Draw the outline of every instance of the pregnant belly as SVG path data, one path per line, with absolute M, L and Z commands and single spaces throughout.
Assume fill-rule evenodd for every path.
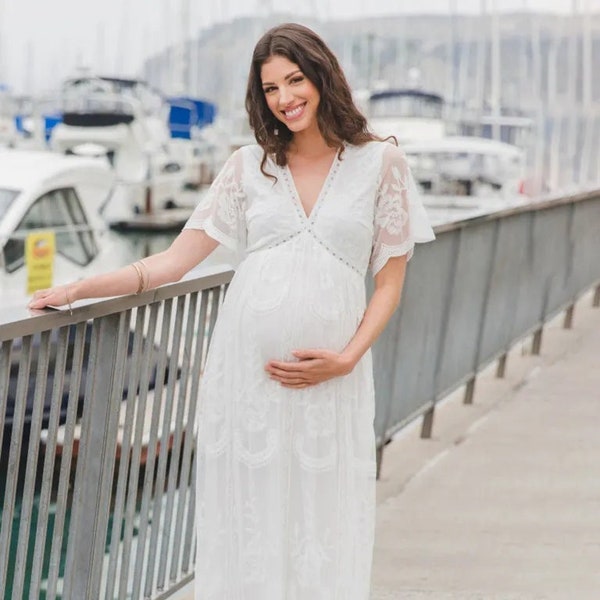
M 236 312 L 243 338 L 253 345 L 263 360 L 276 359 L 292 359 L 292 350 L 315 348 L 325 348 L 340 352 L 354 335 L 364 311 L 364 285 L 361 279 L 340 262 L 328 260 L 311 261 L 305 254 L 300 257 L 280 253 L 279 255 L 263 256 L 262 260 L 246 261 L 241 272 L 234 301 L 229 308 Z

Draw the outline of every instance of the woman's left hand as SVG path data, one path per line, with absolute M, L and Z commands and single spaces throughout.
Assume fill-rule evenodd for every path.
M 279 382 L 284 387 L 295 389 L 299 389 L 318 384 L 333 378 L 345 375 L 351 372 L 354 366 L 353 362 L 341 354 L 332 351 L 320 349 L 308 349 L 291 352 L 299 361 L 286 362 L 273 360 L 268 362 L 265 368 L 271 379 Z

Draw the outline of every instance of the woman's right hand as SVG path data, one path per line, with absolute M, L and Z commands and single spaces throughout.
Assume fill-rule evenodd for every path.
M 31 300 L 28 305 L 28 309 L 41 309 L 50 306 L 57 306 L 70 305 L 73 300 L 67 286 L 58 286 L 56 287 L 39 290 L 34 293 Z

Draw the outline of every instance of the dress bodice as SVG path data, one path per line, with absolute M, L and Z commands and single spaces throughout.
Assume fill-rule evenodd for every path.
M 366 273 L 368 265 L 375 274 L 390 257 L 411 253 L 415 242 L 428 241 L 434 237 L 421 203 L 403 152 L 389 143 L 372 142 L 359 147 L 347 145 L 334 160 L 310 215 L 305 214 L 288 167 L 281 167 L 269 158 L 266 163 L 267 178 L 261 171 L 262 149 L 256 145 L 243 147 L 232 155 L 220 172 L 206 198 L 193 213 L 185 227 L 205 229 L 210 236 L 242 255 L 276 247 L 300 236 L 310 236 L 337 259 L 361 275 Z

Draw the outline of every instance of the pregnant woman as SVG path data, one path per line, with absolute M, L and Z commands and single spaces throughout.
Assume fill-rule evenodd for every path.
M 220 311 L 202 381 L 198 435 L 196 600 L 368 600 L 374 531 L 375 485 L 374 394 L 370 348 L 399 304 L 406 265 L 416 243 L 434 239 L 402 151 L 396 145 L 375 138 L 353 102 L 349 87 L 335 56 L 314 32 L 297 24 L 284 24 L 271 29 L 257 43 L 252 59 L 245 103 L 258 145 L 243 147 L 231 156 L 185 228 L 168 250 L 115 272 L 36 293 L 30 306 L 65 305 L 82 298 L 124 294 L 177 280 L 221 244 L 238 252 L 241 260 Z M 370 269 L 376 289 L 367 306 L 364 279 Z

